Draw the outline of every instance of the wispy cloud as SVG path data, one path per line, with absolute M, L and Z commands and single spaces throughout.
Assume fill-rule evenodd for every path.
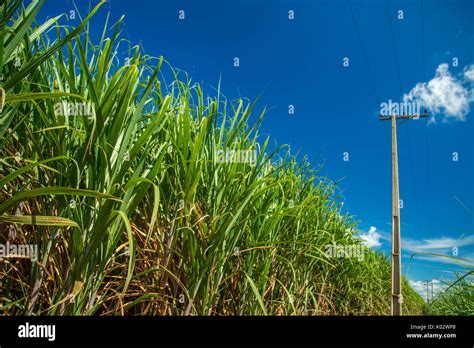
M 432 113 L 431 122 L 436 122 L 436 116 L 443 115 L 442 120 L 445 122 L 451 119 L 462 121 L 466 121 L 466 116 L 470 110 L 470 105 L 474 100 L 474 65 L 470 65 L 465 67 L 462 74 L 456 77 L 449 70 L 448 64 L 444 63 L 439 65 L 434 76 L 430 81 L 417 83 L 415 87 L 411 89 L 410 93 L 404 95 L 404 101 L 409 102 L 418 102 Z
M 424 261 L 434 262 L 435 263 L 452 265 L 452 267 L 446 271 L 452 274 L 456 271 L 461 272 L 467 268 L 472 268 L 474 265 L 474 254 L 468 254 L 456 257 L 449 254 L 440 253 L 436 253 L 436 255 L 416 254 L 415 256 L 417 260 Z M 415 254 L 403 254 L 403 257 L 410 258 Z
M 461 247 L 474 246 L 474 235 L 469 235 L 456 238 L 443 236 L 438 238 L 416 239 L 402 235 L 401 242 L 401 246 L 404 252 L 413 253 L 434 253 L 447 252 L 452 255 L 454 246 L 456 247 L 459 255 L 457 256 L 469 259 L 469 258 L 474 259 L 474 255 L 472 252 L 463 256 Z M 386 241 L 391 243 L 391 233 L 383 231 L 377 231 L 378 239 L 381 241 Z M 375 232 L 376 228 L 372 226 L 370 231 Z M 472 247 L 468 249 L 472 251 Z
M 416 253 L 428 252 L 445 251 L 449 251 L 455 247 L 459 248 L 465 246 L 474 245 L 474 235 L 464 237 L 460 238 L 444 237 L 432 239 L 412 239 L 406 237 L 402 239 L 402 247 L 404 250 Z
M 401 244 L 403 258 L 410 258 L 416 253 L 416 260 L 421 260 L 454 265 L 462 267 L 472 267 L 474 264 L 474 255 L 472 246 L 474 246 L 474 235 L 470 235 L 459 238 L 447 237 L 424 239 L 414 239 L 402 235 Z M 379 244 L 386 240 L 390 245 L 391 241 L 391 234 L 383 231 L 377 231 Z
M 415 253 L 417 259 L 433 262 L 455 265 L 463 267 L 472 267 L 474 264 L 474 255 L 472 252 L 472 245 L 474 245 L 474 235 L 470 235 L 465 237 L 460 238 L 444 237 L 432 239 L 420 239 L 402 238 L 402 250 L 404 253 L 405 257 L 412 257 Z

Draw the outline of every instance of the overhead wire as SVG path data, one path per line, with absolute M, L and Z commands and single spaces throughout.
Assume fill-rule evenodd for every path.
M 364 58 L 372 86 L 376 100 L 377 104 L 380 105 L 380 101 L 379 96 L 377 92 L 375 81 L 368 59 L 363 43 L 361 37 L 360 33 L 354 13 L 350 0 L 347 0 L 348 5 L 350 10 L 351 16 L 354 24 L 358 39 Z
M 426 155 L 427 181 L 426 179 L 427 185 L 427 195 L 428 199 L 427 199 L 428 221 L 427 226 L 428 224 L 428 235 L 430 239 L 432 237 L 431 232 L 432 234 L 431 223 L 431 177 L 430 168 L 429 137 L 428 126 L 425 127 L 426 151 Z M 425 44 L 424 19 L 423 0 L 420 0 L 421 23 L 422 43 L 422 51 L 423 73 L 423 81 L 426 81 L 426 65 Z M 425 110 L 426 113 L 426 107 Z
M 407 138 L 407 142 L 409 151 L 410 167 L 411 168 L 412 184 L 414 194 L 416 209 L 416 215 L 417 221 L 418 231 L 421 231 L 420 218 L 420 214 L 419 201 L 416 187 L 415 174 L 412 146 L 407 123 L 405 127 L 405 133 Z M 404 96 L 400 70 L 400 66 L 395 41 L 394 33 L 391 18 L 391 12 L 390 7 L 389 0 L 386 0 L 386 6 L 389 25 L 391 36 L 394 53 L 399 87 L 401 96 Z

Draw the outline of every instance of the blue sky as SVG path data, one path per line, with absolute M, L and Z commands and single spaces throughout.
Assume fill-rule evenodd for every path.
M 212 95 L 221 76 L 223 93 L 230 99 L 242 96 L 252 99 L 264 91 L 256 110 L 261 111 L 265 105 L 271 108 L 263 122 L 262 134 L 269 134 L 277 144 L 290 144 L 292 153 L 306 154 L 316 165 L 325 164 L 321 172 L 337 182 L 344 198 L 344 209 L 360 221 L 360 228 L 376 249 L 390 252 L 391 210 L 391 174 L 390 123 L 378 121 L 381 101 L 400 101 L 405 93 L 428 103 L 435 122 L 422 119 L 405 123 L 398 128 L 401 212 L 403 270 L 416 288 L 423 279 L 448 279 L 457 267 L 450 259 L 422 257 L 409 258 L 413 253 L 421 251 L 452 255 L 452 248 L 458 246 L 458 256 L 474 260 L 474 199 L 473 92 L 470 72 L 473 64 L 474 28 L 472 22 L 474 2 L 469 0 L 423 0 L 424 36 L 422 32 L 421 1 L 389 1 L 377 0 L 365 1 L 351 0 L 353 17 L 347 0 L 295 0 L 291 1 L 251 0 L 228 1 L 208 0 L 195 1 L 173 0 L 110 0 L 91 23 L 92 32 L 101 33 L 106 12 L 110 9 L 112 23 L 125 14 L 124 35 L 134 43 L 141 44 L 147 53 L 154 56 L 163 55 L 174 67 L 187 71 L 194 81 L 202 84 L 205 92 Z M 74 9 L 71 1 L 58 2 L 49 0 L 40 13 L 40 18 L 51 17 Z M 80 12 L 85 15 L 88 3 L 81 0 Z M 349 58 L 349 67 L 343 67 L 343 57 Z M 185 20 L 179 20 L 179 10 L 184 10 Z M 239 57 L 240 67 L 234 67 L 234 57 Z M 294 114 L 288 114 L 288 105 L 294 105 Z M 294 11 L 294 20 L 288 18 L 290 9 Z M 342 160 L 345 152 L 350 156 L 348 161 Z M 453 153 L 457 153 L 459 159 L 453 162 Z M 398 18 L 401 9 L 404 19 Z M 77 17 L 71 24 L 80 23 Z M 420 82 L 419 89 L 411 90 Z

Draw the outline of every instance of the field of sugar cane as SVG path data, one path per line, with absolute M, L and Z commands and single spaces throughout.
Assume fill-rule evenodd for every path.
M 474 315 L 474 285 L 472 282 L 472 274 L 474 274 L 473 269 L 465 274 L 458 276 L 458 279 L 454 282 L 450 284 L 446 284 L 446 289 L 436 296 L 432 302 L 426 306 L 426 313 L 433 315 L 459 315 L 470 316 Z
M 365 249 L 365 258 L 327 257 L 326 245 L 354 245 L 362 243 L 355 237 L 357 225 L 349 215 L 342 214 L 337 188 L 329 179 L 321 177 L 307 160 L 298 161 L 282 148 L 275 152 L 268 151 L 269 139 L 259 134 L 259 123 L 266 111 L 259 104 L 242 99 L 229 101 L 218 91 L 209 95 L 183 73 L 176 71 L 163 59 L 149 56 L 120 37 L 121 20 L 113 25 L 95 22 L 94 14 L 101 10 L 102 1 L 75 27 L 70 27 L 62 16 L 37 24 L 35 17 L 43 1 L 34 1 L 28 5 L 20 1 L 6 0 L 0 7 L 0 58 L 4 103 L 0 118 L 0 242 L 38 245 L 39 259 L 4 258 L 0 262 L 0 314 L 5 315 L 328 315 L 386 315 L 390 313 L 390 263 L 384 255 Z M 216 160 L 216 153 L 224 149 L 257 152 L 255 163 Z M 421 315 L 424 305 L 422 299 L 404 282 L 404 313 Z M 91 25 L 104 27 L 102 39 L 94 43 L 89 36 Z M 121 64 L 117 54 L 119 47 L 130 51 L 130 64 Z M 251 113 L 260 115 L 258 122 L 249 123 Z M 87 105 L 78 109 L 69 105 Z
M 468 259 L 458 257 L 454 257 L 440 254 L 428 254 L 431 256 L 441 259 L 448 259 L 459 266 L 460 271 L 455 272 L 455 281 L 438 281 L 439 290 L 432 294 L 432 299 L 426 304 L 423 313 L 429 315 L 457 315 L 470 316 L 474 315 L 474 265 L 472 261 Z

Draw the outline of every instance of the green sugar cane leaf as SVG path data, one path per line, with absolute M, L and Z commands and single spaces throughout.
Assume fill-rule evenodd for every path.
M 153 185 L 154 195 L 154 200 L 152 214 L 150 224 L 148 231 L 146 242 L 148 242 L 149 239 L 154 226 L 156 224 L 159 207 L 160 199 L 160 194 L 159 187 L 155 184 L 150 179 L 142 177 L 137 177 L 132 179 L 125 185 L 124 190 L 127 191 L 130 187 L 135 185 L 135 183 L 142 183 L 148 185 L 142 185 L 146 187 L 141 187 L 141 192 L 137 193 L 139 199 L 141 200 L 147 189 L 149 185 Z
M 78 94 L 63 92 L 46 92 L 44 93 L 29 93 L 11 94 L 7 94 L 5 102 L 6 104 L 11 103 L 22 102 L 41 99 L 45 99 L 65 97 L 72 97 L 80 99 L 85 101 L 86 99 Z
M 9 60 L 14 59 L 15 55 L 13 53 L 18 49 L 20 42 L 25 36 L 30 28 L 33 21 L 39 10 L 44 3 L 45 0 L 41 0 L 38 5 L 38 0 L 31 2 L 23 14 L 18 17 L 23 19 L 21 20 L 15 21 L 13 29 L 15 33 L 5 40 L 6 45 L 4 46 L 3 59 L 3 64 L 6 64 Z
M 41 25 L 40 27 L 36 28 L 32 34 L 30 34 L 29 38 L 30 42 L 32 42 L 42 35 L 47 29 L 55 23 L 57 23 L 60 18 L 67 15 L 63 14 L 56 17 L 50 19 Z
M 0 213 L 4 212 L 8 209 L 20 202 L 27 200 L 27 199 L 45 195 L 74 195 L 90 197 L 94 197 L 98 199 L 108 199 L 118 201 L 122 201 L 114 196 L 90 190 L 78 189 L 71 188 L 65 187 L 50 187 L 48 188 L 38 188 L 20 192 L 16 194 L 11 198 L 5 202 L 0 205 Z
M 130 282 L 132 278 L 135 262 L 135 247 L 133 235 L 131 225 L 129 220 L 126 214 L 122 211 L 115 211 L 122 220 L 124 222 L 127 233 L 129 244 L 129 258 L 127 274 L 125 283 L 123 288 L 122 293 L 125 294 L 128 288 Z
M 28 62 L 25 67 L 15 74 L 7 81 L 3 87 L 7 90 L 20 83 L 22 79 L 29 75 L 33 72 L 44 62 L 53 55 L 61 48 L 79 34 L 86 25 L 87 23 L 103 4 L 106 0 L 102 0 L 89 14 L 81 24 L 80 24 L 63 39 L 57 42 L 38 57 Z
M 29 165 L 21 168 L 11 173 L 0 180 L 0 188 L 4 186 L 6 184 L 19 176 L 35 167 L 40 166 L 46 163 L 63 159 L 68 159 L 68 156 L 56 156 L 58 157 L 51 158 L 35 163 Z
M 19 107 L 19 104 L 16 104 L 15 106 L 11 108 L 6 112 L 0 114 L 1 115 L 0 120 L 0 139 L 2 139 L 1 143 L 0 144 L 0 148 L 2 148 L 3 144 L 6 140 L 5 134 L 18 111 Z
M 42 226 L 51 226 L 70 227 L 74 227 L 79 228 L 77 223 L 69 219 L 60 217 L 52 216 L 27 215 L 26 215 L 0 215 L 0 223 L 9 223 L 22 224 Z
M 267 312 L 262 298 L 254 282 L 250 276 L 246 273 L 245 274 L 253 292 L 256 297 L 260 307 L 265 315 L 267 315 Z

